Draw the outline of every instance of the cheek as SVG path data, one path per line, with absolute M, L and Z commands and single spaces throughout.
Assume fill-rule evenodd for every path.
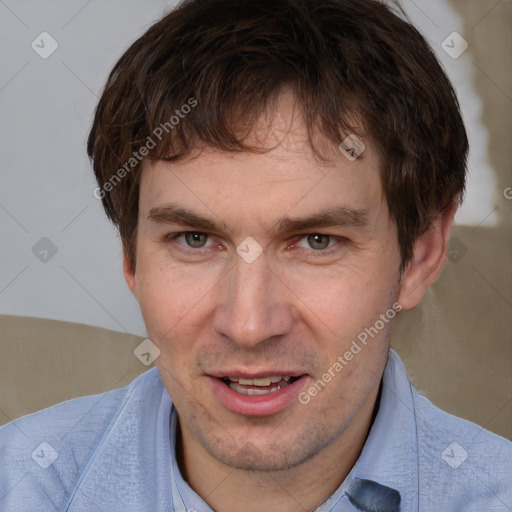
M 160 261 L 146 258 L 143 253 L 137 264 L 137 297 L 144 320 L 148 331 L 148 335 L 157 345 L 166 343 L 171 339 L 178 337 L 182 339 L 193 336 L 197 329 L 194 324 L 198 323 L 208 315 L 210 298 L 215 289 L 215 277 L 212 272 L 198 266 L 194 268 L 188 268 L 172 265 L 167 261 Z
M 391 304 L 397 284 L 392 276 L 378 268 L 348 266 L 340 267 L 327 271 L 320 271 L 314 268 L 308 271 L 297 272 L 287 278 L 287 283 L 297 298 L 299 306 L 313 322 L 319 325 L 324 324 L 326 331 L 338 335 L 342 333 L 348 336 L 357 334 L 357 330 L 366 327 L 369 322 L 373 323 Z

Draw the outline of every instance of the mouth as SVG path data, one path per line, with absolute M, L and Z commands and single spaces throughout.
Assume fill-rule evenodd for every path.
M 241 394 L 251 396 L 259 396 L 277 392 L 292 384 L 301 377 L 288 375 L 284 376 L 277 375 L 275 376 L 270 376 L 255 378 L 231 377 L 225 377 L 221 379 L 224 384 L 234 391 Z
M 234 371 L 232 375 L 209 375 L 209 381 L 214 395 L 223 407 L 235 414 L 247 416 L 270 416 L 283 411 L 297 402 L 297 396 L 312 379 L 308 374 L 298 374 L 292 375 L 284 373 L 249 375 L 236 375 Z

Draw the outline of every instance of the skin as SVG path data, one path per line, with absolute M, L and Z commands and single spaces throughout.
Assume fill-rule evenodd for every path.
M 162 351 L 155 363 L 179 414 L 178 456 L 181 471 L 190 486 L 216 511 L 278 511 L 314 510 L 336 490 L 356 462 L 366 439 L 390 345 L 391 321 L 306 405 L 297 400 L 277 414 L 260 417 L 236 414 L 226 409 L 214 395 L 208 374 L 237 367 L 253 373 L 278 368 L 308 374 L 308 387 L 325 373 L 365 328 L 372 326 L 397 300 L 405 310 L 416 306 L 443 267 L 454 210 L 440 216 L 430 229 L 416 242 L 414 256 L 401 277 L 396 226 L 390 217 L 380 183 L 378 153 L 368 140 L 363 155 L 352 163 L 333 146 L 328 164 L 314 158 L 302 120 L 294 108 L 292 95 L 284 93 L 270 122 L 262 117 L 250 137 L 270 151 L 264 154 L 228 153 L 207 149 L 180 163 L 144 162 L 141 181 L 137 243 L 137 263 L 134 271 L 125 256 L 124 269 L 127 283 L 139 302 L 150 340 Z M 323 210 L 342 206 L 368 213 L 365 226 L 330 226 L 289 233 L 278 233 L 271 228 L 284 217 L 303 218 Z M 171 238 L 174 234 L 205 231 L 195 226 L 158 222 L 149 218 L 152 210 L 173 204 L 214 220 L 221 227 L 197 238 L 205 247 L 190 246 L 190 237 Z M 235 250 L 250 235 L 265 250 L 253 263 L 246 263 Z M 320 243 L 312 248 L 308 234 L 321 233 Z

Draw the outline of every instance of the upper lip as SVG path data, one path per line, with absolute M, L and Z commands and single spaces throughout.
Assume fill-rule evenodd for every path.
M 246 379 L 254 379 L 266 377 L 277 376 L 285 376 L 298 377 L 304 375 L 305 373 L 300 371 L 294 370 L 270 370 L 254 371 L 250 372 L 246 370 L 225 370 L 227 371 L 210 372 L 207 374 L 211 377 L 219 378 L 220 379 L 232 377 L 240 377 Z

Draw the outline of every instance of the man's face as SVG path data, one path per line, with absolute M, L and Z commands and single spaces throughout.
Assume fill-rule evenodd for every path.
M 336 147 L 329 164 L 318 162 L 312 154 L 302 121 L 292 114 L 292 98 L 283 95 L 269 132 L 263 122 L 252 137 L 275 149 L 263 154 L 208 151 L 181 163 L 145 162 L 141 180 L 136 272 L 127 280 L 139 301 L 150 339 L 162 351 L 155 363 L 177 409 L 185 450 L 204 450 L 219 461 L 238 468 L 258 470 L 284 469 L 305 462 L 370 415 L 388 352 L 392 322 L 376 322 L 390 309 L 398 297 L 400 256 L 395 225 L 390 219 L 380 184 L 378 159 L 370 143 L 361 157 L 351 163 Z M 349 361 L 344 356 L 355 339 L 361 349 Z M 374 327 L 365 346 L 356 338 L 360 333 Z M 320 216 L 320 222 L 309 226 L 301 221 Z M 324 213 L 339 212 L 335 225 L 329 219 Z M 241 380 L 272 377 L 281 382 Z M 319 380 L 317 393 L 307 391 Z M 199 222 L 199 218 L 209 218 L 210 225 Z

